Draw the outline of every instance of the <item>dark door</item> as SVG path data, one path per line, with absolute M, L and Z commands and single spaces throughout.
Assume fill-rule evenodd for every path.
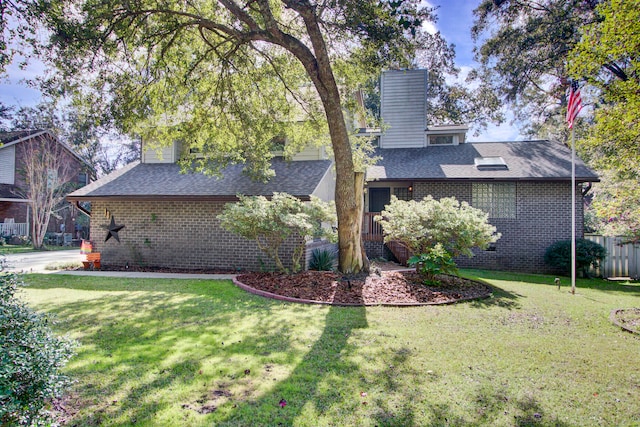
M 383 208 L 390 203 L 390 188 L 368 188 L 369 198 L 369 212 L 380 212 L 385 209 Z

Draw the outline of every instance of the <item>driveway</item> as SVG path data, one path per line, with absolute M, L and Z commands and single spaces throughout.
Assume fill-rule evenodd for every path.
M 5 255 L 5 270 L 20 273 L 51 273 L 56 270 L 47 270 L 46 267 L 52 267 L 61 266 L 72 263 L 81 264 L 83 256 L 80 252 L 80 248 L 75 248 L 68 250 L 59 250 L 53 251 L 33 252 L 21 254 L 9 254 Z

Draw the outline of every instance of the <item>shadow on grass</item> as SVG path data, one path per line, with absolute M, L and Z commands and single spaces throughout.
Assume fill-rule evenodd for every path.
M 521 282 L 557 287 L 555 282 L 555 278 L 559 278 L 562 289 L 571 289 L 571 278 L 564 276 L 534 274 L 492 271 L 486 270 L 463 270 L 465 274 L 470 277 L 484 279 L 490 283 L 494 280 L 500 281 Z M 577 288 L 591 289 L 600 291 L 609 292 L 629 293 L 633 294 L 640 295 L 640 283 L 636 282 L 614 281 L 606 280 L 598 278 L 577 278 L 576 283 Z
M 111 279 L 99 283 L 68 276 L 68 280 L 50 280 L 45 277 L 32 277 L 31 288 L 97 291 L 73 301 L 43 302 L 40 307 L 57 314 L 64 328 L 77 334 L 83 344 L 78 356 L 69 366 L 68 373 L 78 381 L 66 406 L 77 411 L 67 425 L 82 426 L 143 424 L 148 425 L 293 425 L 311 415 L 310 420 L 329 412 L 328 424 L 339 424 L 341 418 L 352 420 L 355 413 L 379 425 L 476 425 L 481 421 L 488 425 L 504 416 L 512 417 L 510 425 L 562 425 L 548 420 L 535 400 L 502 395 L 496 385 L 486 384 L 472 404 L 472 412 L 460 412 L 460 408 L 426 401 L 420 396 L 424 381 L 440 381 L 412 365 L 411 360 L 420 357 L 409 345 L 392 340 L 379 344 L 366 343 L 375 354 L 371 361 L 384 360 L 383 367 L 371 381 L 372 387 L 382 387 L 365 407 L 353 389 L 368 384 L 363 366 L 350 356 L 357 351 L 364 338 L 350 340 L 368 326 L 365 307 L 317 307 L 282 303 L 246 294 L 227 282 L 144 280 L 126 281 Z M 495 290 L 494 298 L 471 303 L 480 308 L 494 306 L 518 310 L 521 295 L 503 290 L 491 284 Z M 515 408 L 515 413 L 504 415 L 505 410 Z
M 321 414 L 338 402 L 343 403 L 344 398 L 339 391 L 345 388 L 343 384 L 357 378 L 359 366 L 347 359 L 350 349 L 349 339 L 354 330 L 367 327 L 365 307 L 348 308 L 331 306 L 328 311 L 323 332 L 302 360 L 286 378 L 280 381 L 268 392 L 257 399 L 239 403 L 225 418 L 215 424 L 232 426 L 245 425 L 292 425 L 297 417 L 301 416 L 306 405 L 310 405 L 313 411 Z M 335 382 L 334 387 L 327 387 L 328 382 Z M 360 402 L 354 399 L 354 410 Z

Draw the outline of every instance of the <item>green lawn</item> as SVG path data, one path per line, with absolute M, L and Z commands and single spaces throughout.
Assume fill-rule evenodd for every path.
M 640 337 L 615 328 L 608 320 L 611 309 L 640 306 L 640 286 L 594 280 L 579 280 L 577 295 L 570 295 L 566 278 L 560 291 L 553 284 L 553 277 L 465 270 L 466 275 L 484 279 L 497 289 L 493 299 L 448 306 L 404 308 L 381 307 L 363 308 L 324 307 L 277 302 L 246 294 L 227 281 L 127 279 L 45 275 L 29 275 L 24 296 L 35 308 L 57 315 L 56 330 L 74 336 L 83 345 L 65 370 L 77 381 L 63 405 L 70 411 L 68 425 L 87 426 L 254 426 L 258 425 L 335 426 L 477 426 L 623 426 L 640 425 Z
M 0 255 L 14 254 L 29 253 L 34 252 L 49 251 L 68 250 L 74 248 L 67 246 L 57 246 L 55 245 L 51 246 L 47 246 L 42 249 L 35 250 L 32 245 L 12 245 L 6 244 L 0 246 Z

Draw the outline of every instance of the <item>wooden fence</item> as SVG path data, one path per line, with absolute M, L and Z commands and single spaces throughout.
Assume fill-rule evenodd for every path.
M 584 238 L 602 245 L 606 249 L 607 255 L 599 269 L 593 272 L 597 276 L 608 278 L 623 277 L 640 278 L 640 244 L 627 243 L 623 243 L 625 239 L 620 237 L 612 237 L 586 234 Z

